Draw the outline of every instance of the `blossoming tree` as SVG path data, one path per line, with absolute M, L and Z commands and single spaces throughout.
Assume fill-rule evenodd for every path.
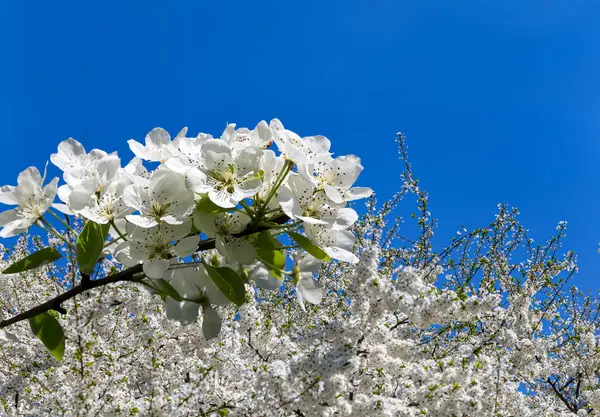
M 64 172 L 65 185 L 46 181 L 34 167 L 20 174 L 17 186 L 0 188 L 0 202 L 18 206 L 0 216 L 3 238 L 25 233 L 34 224 L 47 232 L 22 235 L 13 249 L 6 249 L 0 294 L 0 415 L 97 415 L 384 416 L 551 416 L 596 415 L 600 402 L 597 345 L 599 300 L 565 287 L 576 270 L 573 252 L 560 253 L 567 224 L 559 223 L 555 237 L 537 246 L 517 220 L 517 212 L 502 205 L 490 225 L 471 231 L 463 230 L 442 250 L 436 252 L 432 241 L 435 223 L 428 210 L 428 195 L 420 189 L 407 161 L 404 137 L 399 136 L 401 158 L 407 163 L 400 192 L 379 208 L 372 196 L 361 219 L 347 203 L 371 195 L 371 189 L 352 187 L 362 169 L 358 156 L 331 157 L 329 140 L 321 136 L 301 138 L 274 120 L 249 130 L 229 125 L 218 140 L 204 133 L 189 139 L 185 129 L 172 140 L 166 131 L 154 128 L 143 143 L 128 142 L 136 157 L 123 168 L 117 155 L 86 149 L 72 138 L 61 143 L 50 161 Z M 415 229 L 397 216 L 410 202 L 416 196 Z

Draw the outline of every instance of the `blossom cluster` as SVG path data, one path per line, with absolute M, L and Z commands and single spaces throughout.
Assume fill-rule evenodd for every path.
M 357 262 L 353 253 L 354 235 L 348 230 L 358 219 L 356 211 L 348 206 L 349 202 L 371 195 L 371 189 L 353 186 L 363 168 L 360 159 L 354 155 L 333 157 L 328 139 L 323 136 L 302 137 L 284 127 L 277 118 L 268 123 L 262 121 L 253 129 L 239 128 L 229 123 L 219 139 L 203 133 L 187 138 L 187 127 L 173 138 L 163 128 L 156 128 L 148 133 L 143 144 L 131 139 L 128 144 L 135 157 L 124 166 L 116 152 L 108 153 L 97 148 L 87 152 L 82 144 L 71 138 L 61 142 L 49 160 L 62 171 L 65 184 L 58 186 L 58 177 L 43 186 L 45 179 L 34 166 L 19 174 L 17 186 L 0 187 L 0 202 L 18 206 L 0 214 L 1 237 L 9 237 L 22 233 L 35 224 L 64 239 L 55 226 L 56 222 L 43 217 L 48 213 L 60 219 L 61 215 L 80 218 L 97 225 L 108 225 L 110 238 L 104 245 L 104 256 L 112 256 L 124 269 L 141 263 L 150 290 L 160 291 L 166 280 L 168 287 L 164 297 L 168 316 L 186 324 L 194 322 L 201 306 L 205 313 L 205 326 L 210 325 L 207 334 L 219 333 L 220 320 L 211 306 L 228 304 L 236 296 L 239 304 L 244 302 L 244 294 L 230 294 L 226 289 L 236 290 L 236 276 L 231 277 L 231 270 L 244 281 L 253 281 L 263 288 L 278 289 L 287 275 L 296 282 L 298 303 L 304 308 L 304 302 L 319 303 L 322 297 L 321 290 L 313 275 L 324 261 Z M 212 242 L 220 258 L 201 252 L 206 242 Z M 288 270 L 287 249 L 301 249 L 295 252 L 292 269 Z
M 202 193 L 195 193 L 193 212 L 179 224 L 162 219 L 155 225 L 139 226 L 148 221 L 140 208 L 128 208 L 122 217 L 108 220 L 114 239 L 106 242 L 107 255 L 97 263 L 98 276 L 112 276 L 129 259 L 139 258 L 133 268 L 151 273 L 164 270 L 156 259 L 169 261 L 164 277 L 113 283 L 78 294 L 61 305 L 67 313 L 51 315 L 64 326 L 67 342 L 62 362 L 43 349 L 24 320 L 3 331 L 2 322 L 82 282 L 81 266 L 75 256 L 18 273 L 2 273 L 0 291 L 0 415 L 123 416 L 306 416 L 569 417 L 598 416 L 600 404 L 600 299 L 566 286 L 576 270 L 574 255 L 561 249 L 567 225 L 561 222 L 554 237 L 535 245 L 517 219 L 517 212 L 501 206 L 491 225 L 470 231 L 464 229 L 443 249 L 435 251 L 432 240 L 434 223 L 429 212 L 427 196 L 407 169 L 401 191 L 379 209 L 374 198 L 367 200 L 365 215 L 345 229 L 348 211 L 333 199 L 350 199 L 367 191 L 340 187 L 327 191 L 324 183 L 317 181 L 313 195 L 341 214 L 323 216 L 301 209 L 308 199 L 298 192 L 298 177 L 306 178 L 305 164 L 298 162 L 282 180 L 275 178 L 271 191 L 260 192 L 233 209 L 226 209 Z M 52 223 L 39 221 L 48 231 L 48 239 L 22 236 L 0 261 L 0 271 L 43 246 L 69 254 L 73 234 L 83 235 L 90 220 L 66 199 L 63 209 L 72 213 L 65 234 L 54 234 Z M 399 232 L 400 217 L 390 218 L 408 192 L 417 194 L 419 235 L 411 237 L 410 226 Z M 232 275 L 220 268 L 227 268 L 243 277 L 247 290 L 245 302 L 233 304 L 223 282 Z M 132 144 L 139 155 L 166 166 L 175 151 Z M 147 183 L 148 196 L 152 177 L 135 162 L 120 175 L 119 181 Z M 252 215 L 263 207 L 267 217 L 282 216 L 261 224 L 253 236 L 244 234 L 253 224 Z M 169 236 L 159 257 L 147 257 L 146 250 L 156 237 Z M 178 255 L 190 237 L 204 252 L 183 258 Z M 23 196 L 42 195 L 42 187 L 27 194 L 22 186 L 10 201 L 24 202 Z M 263 124 L 244 136 L 247 142 L 267 134 Z M 184 326 L 196 319 L 200 305 L 204 310 L 202 321 L 211 326 Z M 285 170 L 288 158 L 301 158 L 290 149 L 280 163 Z M 199 161 L 187 159 L 192 168 L 207 176 Z M 167 294 L 165 282 L 174 287 L 182 302 Z M 339 261 L 320 267 L 322 253 Z M 168 192 L 189 191 L 187 177 L 182 188 L 168 187 Z M 191 219 L 191 232 L 184 235 L 179 228 Z M 256 177 L 265 183 L 270 174 L 263 168 Z M 220 140 L 230 138 L 237 132 L 230 127 Z M 283 250 L 293 261 L 281 265 Z M 161 298 L 145 291 L 151 285 Z M 275 242 L 287 233 L 290 242 Z M 200 285 L 202 299 L 193 299 Z M 197 244 L 197 233 L 207 237 Z M 306 235 L 295 235 L 302 227 Z
M 294 307 L 295 282 L 286 279 L 279 293 L 252 285 L 256 295 L 238 309 L 228 305 L 214 307 L 226 320 L 219 335 L 207 341 L 199 326 L 183 326 L 165 317 L 163 301 L 143 291 L 132 291 L 128 283 L 96 289 L 72 301 L 62 320 L 70 341 L 62 364 L 37 347 L 24 324 L 12 329 L 21 342 L 0 343 L 0 374 L 7 376 L 0 383 L 0 415 L 44 415 L 269 416 L 468 416 L 563 417 L 596 415 L 600 386 L 595 374 L 600 364 L 597 352 L 598 304 L 561 305 L 544 329 L 534 330 L 544 311 L 535 305 L 544 299 L 537 296 L 550 287 L 546 278 L 533 273 L 543 266 L 552 277 L 570 268 L 568 262 L 548 268 L 547 258 L 506 264 L 511 271 L 521 267 L 529 279 L 521 286 L 493 292 L 473 281 L 473 293 L 451 284 L 455 272 L 442 267 L 437 258 L 426 264 L 411 266 L 412 254 L 384 245 L 377 214 L 356 225 L 358 262 L 334 264 L 316 274 L 324 290 L 322 304 L 302 310 Z M 63 266 L 49 265 L 34 273 L 2 276 L 7 289 L 0 304 L 1 309 L 39 303 L 54 284 L 50 275 L 78 268 L 74 262 Z M 514 237 L 505 235 L 505 240 L 473 260 L 478 263 Z M 24 239 L 9 258 L 19 257 L 26 248 Z M 107 274 L 117 263 L 107 258 L 101 266 Z M 209 255 L 224 260 L 215 248 Z M 579 299 L 573 291 L 560 295 Z M 65 245 L 56 238 L 52 245 Z M 504 276 L 495 283 L 503 285 Z

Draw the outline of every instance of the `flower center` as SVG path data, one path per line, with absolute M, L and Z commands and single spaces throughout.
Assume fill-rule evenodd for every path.
M 166 203 L 162 205 L 156 201 L 152 201 L 152 206 L 150 216 L 156 219 L 157 223 L 158 221 L 159 223 L 161 218 L 168 214 L 171 203 Z

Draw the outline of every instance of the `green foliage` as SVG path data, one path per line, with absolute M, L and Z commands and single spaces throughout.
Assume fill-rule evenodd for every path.
M 56 318 L 47 312 L 41 314 L 29 319 L 29 323 L 32 331 L 36 336 L 46 347 L 55 358 L 59 361 L 61 361 L 63 357 L 65 348 L 65 336 L 62 327 Z
M 210 277 L 222 293 L 231 301 L 240 307 L 245 301 L 246 295 L 246 291 L 243 279 L 233 270 L 227 267 L 220 267 L 216 268 L 206 263 L 203 263 Z
M 14 263 L 3 271 L 4 274 L 10 274 L 22 272 L 36 268 L 54 262 L 62 257 L 60 253 L 54 248 L 49 247 L 40 250 Z
M 157 280 L 155 278 L 151 281 L 153 286 L 161 296 L 164 299 L 167 295 L 173 299 L 178 302 L 184 301 L 180 295 L 174 287 L 167 281 L 161 278 Z
M 80 271 L 85 274 L 92 275 L 96 264 L 103 250 L 105 241 L 109 230 L 109 224 L 98 224 L 89 220 L 78 237 L 76 246 L 77 260 Z
M 229 210 L 229 209 L 221 207 L 212 202 L 208 197 L 203 197 L 196 201 L 196 211 L 207 214 L 212 214 L 216 213 L 225 212 Z
M 254 243 L 256 250 L 257 257 L 265 266 L 271 275 L 283 280 L 282 271 L 285 267 L 285 263 L 286 259 L 283 250 L 277 249 L 282 246 L 280 242 L 272 236 L 269 231 L 263 231 L 254 239 Z
M 290 232 L 288 234 L 301 248 L 305 250 L 313 256 L 318 259 L 327 262 L 332 261 L 328 254 L 319 247 L 315 245 L 306 237 L 298 233 Z

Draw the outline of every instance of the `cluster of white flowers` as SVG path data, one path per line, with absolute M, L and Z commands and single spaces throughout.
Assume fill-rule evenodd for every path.
M 48 245 L 70 255 L 63 261 L 0 277 L 0 416 L 306 416 L 569 417 L 598 416 L 600 404 L 600 299 L 563 289 L 575 269 L 572 253 L 559 254 L 565 225 L 545 244 L 534 246 L 511 212 L 504 207 L 489 227 L 459 234 L 444 251 L 433 252 L 427 198 L 408 178 L 402 193 L 417 192 L 422 234 L 411 240 L 396 232 L 397 221 L 387 219 L 403 193 L 376 211 L 374 198 L 367 201 L 367 212 L 359 222 L 345 203 L 370 192 L 351 187 L 361 168 L 356 157 L 331 158 L 325 137 L 299 138 L 276 122 L 261 123 L 253 131 L 229 126 L 218 141 L 204 134 L 189 140 L 182 131 L 172 142 L 164 130 L 152 130 L 145 145 L 129 143 L 136 156 L 161 165 L 149 174 L 137 158 L 124 168 L 111 162 L 115 157 L 96 150 L 88 154 L 73 141 L 64 142 L 52 161 L 64 170 L 67 184 L 57 191 L 65 204 L 56 208 L 75 217 L 63 236 L 41 215 L 52 204 L 52 183 L 43 190 L 41 176 L 32 171 L 21 175 L 17 188 L 2 187 L 2 201 L 20 203 L 6 234 L 15 233 L 38 221 L 49 231 L 47 245 L 39 238 L 22 237 L 0 262 L 1 271 L 33 250 Z M 124 265 L 144 272 L 148 279 L 112 283 L 80 293 L 61 304 L 67 314 L 52 313 L 63 326 L 67 341 L 62 362 L 42 348 L 24 320 L 3 331 L 2 322 L 80 283 L 78 262 L 70 246 L 82 220 L 112 226 L 113 240 L 106 241 L 106 253 L 97 266 L 98 276 L 109 276 Z M 242 301 L 222 283 L 236 284 L 224 268 L 239 275 L 248 291 Z M 273 140 L 285 157 L 264 148 Z M 166 281 L 178 295 L 163 290 Z M 321 263 L 326 256 L 343 262 Z M 275 239 L 287 232 L 288 242 Z M 148 293 L 148 285 L 162 297 Z M 187 325 L 201 320 L 206 326 Z
M 173 139 L 163 128 L 156 128 L 148 133 L 144 145 L 132 139 L 127 143 L 136 157 L 123 167 L 117 152 L 109 153 L 96 149 L 87 152 L 81 143 L 71 138 L 59 143 L 58 151 L 49 158 L 62 171 L 65 184 L 57 188 L 57 177 L 43 187 L 44 180 L 33 166 L 20 174 L 17 187 L 5 186 L 0 189 L 0 202 L 19 206 L 0 215 L 1 235 L 7 237 L 22 233 L 34 223 L 58 234 L 51 220 L 43 218 L 46 213 L 54 214 L 52 207 L 67 216 L 76 216 L 99 225 L 109 225 L 113 241 L 106 244 L 106 252 L 125 268 L 143 263 L 143 273 L 150 279 L 167 281 L 181 297 L 166 295 L 167 315 L 184 323 L 191 323 L 197 318 L 200 305 L 213 316 L 211 305 L 227 304 L 228 299 L 207 269 L 213 267 L 227 267 L 267 288 L 279 288 L 286 273 L 295 277 L 299 302 L 319 303 L 321 299 L 321 288 L 312 277 L 323 260 L 358 261 L 352 252 L 355 237 L 348 230 L 358 219 L 357 213 L 347 206 L 348 202 L 369 196 L 372 190 L 353 186 L 363 168 L 355 155 L 332 157 L 329 140 L 322 136 L 301 137 L 284 127 L 279 120 L 275 119 L 268 124 L 262 120 L 253 130 L 229 124 L 219 139 L 204 133 L 188 138 L 186 127 Z M 277 236 L 286 232 L 294 233 L 288 248 L 303 248 L 309 251 L 299 256 L 292 271 L 286 271 L 286 249 Z M 213 242 L 221 258 L 202 256 L 202 237 Z M 159 164 L 150 172 L 143 162 Z M 210 320 L 216 330 L 220 327 L 220 319 Z M 256 237 L 265 230 L 268 236 Z M 56 194 L 62 203 L 54 203 Z M 279 154 L 270 149 L 273 143 Z M 317 260 L 311 253 L 321 254 Z M 298 235 L 303 229 L 307 235 Z

